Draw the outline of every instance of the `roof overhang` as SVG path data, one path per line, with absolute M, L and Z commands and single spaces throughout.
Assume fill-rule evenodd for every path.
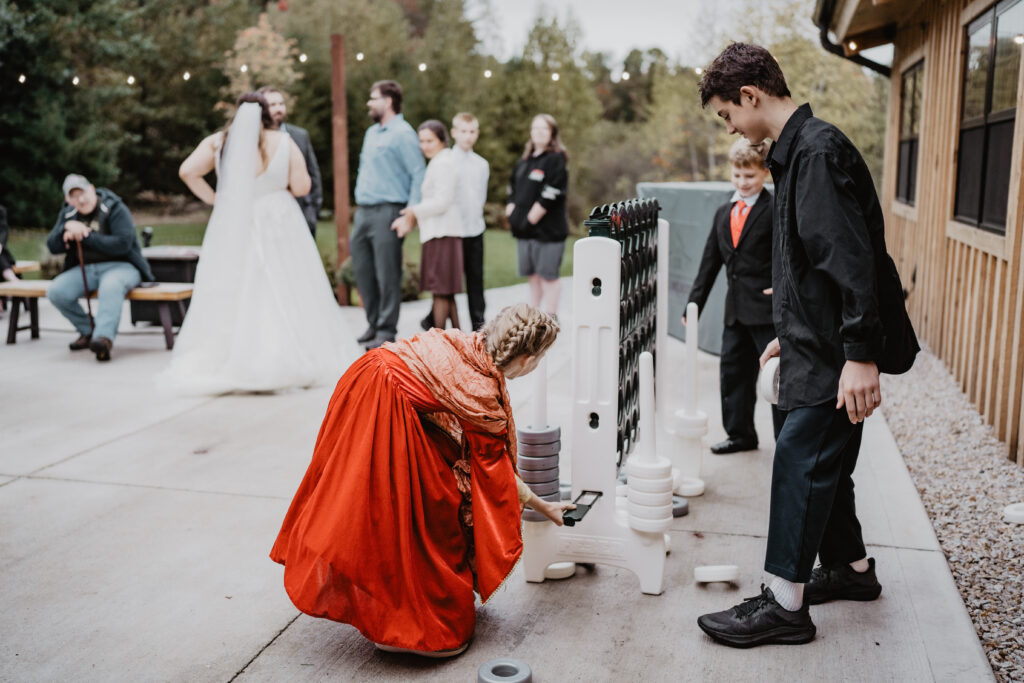
M 898 25 L 910 16 L 921 3 L 921 0 L 817 0 L 814 16 L 815 23 L 820 27 L 824 26 L 833 34 L 847 56 L 856 54 L 866 49 L 890 43 L 894 40 Z

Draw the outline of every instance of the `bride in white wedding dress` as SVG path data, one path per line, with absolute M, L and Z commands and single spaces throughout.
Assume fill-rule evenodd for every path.
M 196 196 L 214 207 L 205 233 L 191 303 L 175 344 L 171 364 L 158 379 L 160 386 L 176 394 L 217 394 L 231 392 L 263 392 L 335 382 L 358 352 L 343 326 L 342 315 L 334 298 L 317 249 L 295 197 L 307 194 L 311 182 L 301 153 L 287 134 L 268 129 L 270 110 L 260 94 L 249 93 L 239 98 L 237 113 L 227 130 L 208 136 L 183 163 L 179 174 Z M 216 193 L 202 177 L 216 168 L 219 184 Z

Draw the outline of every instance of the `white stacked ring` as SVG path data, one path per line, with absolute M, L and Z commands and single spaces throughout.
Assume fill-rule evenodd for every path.
M 673 490 L 674 482 L 673 478 L 669 476 L 661 478 L 647 478 L 630 475 L 627 485 L 630 491 L 636 491 L 644 493 L 660 493 Z
M 633 504 L 659 507 L 672 504 L 673 500 L 673 495 L 671 489 L 661 492 L 653 493 L 631 490 L 627 485 L 628 495 L 628 501 Z
M 638 460 L 635 458 L 631 458 L 627 461 L 626 468 L 629 479 L 636 477 L 651 479 L 662 479 L 667 477 L 671 477 L 672 471 L 671 463 L 667 458 L 657 457 L 654 461 Z

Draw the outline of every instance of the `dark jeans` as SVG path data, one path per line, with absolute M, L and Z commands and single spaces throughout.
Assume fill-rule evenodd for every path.
M 479 330 L 485 322 L 484 316 L 485 304 L 483 282 L 483 234 L 476 236 L 462 238 L 463 252 L 463 260 L 469 311 L 473 330 Z
M 758 440 L 754 423 L 754 413 L 757 396 L 756 386 L 759 370 L 759 359 L 766 346 L 776 336 L 773 325 L 747 325 L 736 323 L 724 326 L 720 360 L 720 387 L 722 422 L 729 439 L 755 444 Z M 772 405 L 774 436 L 778 438 L 784 419 L 784 412 Z
M 770 514 L 765 570 L 786 580 L 803 583 L 809 580 L 816 553 L 824 566 L 853 562 L 866 556 L 860 525 L 856 515 L 852 474 L 856 464 L 863 431 L 863 423 L 850 424 L 845 408 L 836 411 L 832 402 L 818 406 L 798 408 L 788 411 L 776 447 L 772 479 Z
M 404 205 L 388 203 L 358 207 L 350 240 L 350 248 L 354 275 L 369 326 L 377 331 L 377 335 L 395 339 L 401 300 L 403 241 L 390 227 Z

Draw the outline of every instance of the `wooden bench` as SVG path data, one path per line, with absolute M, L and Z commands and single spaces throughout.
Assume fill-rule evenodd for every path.
M 14 273 L 19 275 L 30 272 L 37 272 L 41 270 L 40 262 L 36 261 L 21 260 L 17 260 L 13 268 Z
M 9 297 L 12 301 L 7 339 L 7 344 L 15 344 L 17 332 L 29 329 L 33 340 L 39 338 L 38 309 L 38 299 L 46 296 L 51 282 L 47 280 L 16 281 L 0 283 L 0 297 Z M 174 344 L 174 335 L 170 312 L 170 304 L 177 305 L 183 317 L 185 313 L 183 301 L 191 298 L 193 291 L 193 283 L 159 283 L 146 287 L 136 287 L 128 292 L 126 299 L 136 301 L 148 301 L 157 303 L 167 349 L 172 349 Z M 30 323 L 19 327 L 19 304 L 23 305 L 29 313 Z M 96 292 L 91 292 L 90 298 L 96 299 Z

